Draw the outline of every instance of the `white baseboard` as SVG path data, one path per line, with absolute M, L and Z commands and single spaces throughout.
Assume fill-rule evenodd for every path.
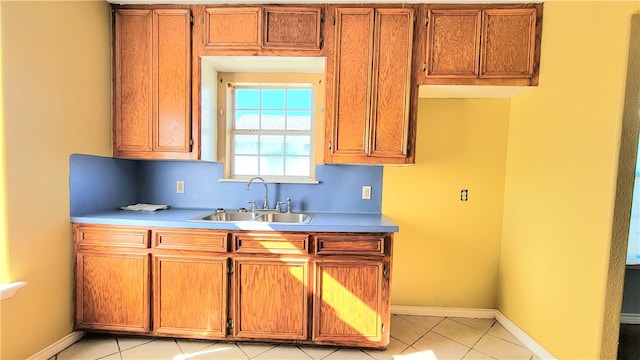
M 620 317 L 620 323 L 623 324 L 640 324 L 640 314 L 632 313 L 622 313 Z
M 498 310 L 492 309 L 459 308 L 437 307 L 427 307 L 413 306 L 392 305 L 391 310 L 392 314 L 405 315 L 432 316 L 452 317 L 475 318 L 495 318 L 502 326 L 540 359 L 554 359 L 556 358 L 529 336 L 514 323 Z M 640 315 L 638 315 L 638 321 L 640 321 Z
M 495 310 L 496 316 L 496 320 L 510 333 L 526 346 L 530 350 L 540 359 L 554 359 L 556 358 L 533 339 L 525 332 L 498 310 Z
M 81 331 L 76 331 L 71 333 L 42 350 L 28 358 L 27 360 L 37 360 L 48 359 L 52 357 L 76 342 L 82 338 L 86 334 Z
M 458 317 L 469 318 L 487 318 L 491 319 L 495 318 L 495 309 L 490 309 L 460 308 L 442 307 L 429 307 L 413 306 L 391 305 L 391 312 L 394 314 L 410 315 L 429 316 Z

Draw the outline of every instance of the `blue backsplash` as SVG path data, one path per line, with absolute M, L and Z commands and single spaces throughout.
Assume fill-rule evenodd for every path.
M 249 191 L 245 191 L 246 183 L 226 182 L 217 181 L 223 177 L 223 164 L 214 162 L 194 161 L 128 160 L 77 154 L 70 156 L 70 200 L 71 216 L 76 216 L 114 209 L 120 206 L 139 202 L 143 203 L 164 204 L 180 208 L 201 208 L 212 209 L 220 207 L 228 209 L 236 209 L 240 207 L 249 207 L 246 200 L 254 200 L 261 207 L 264 194 L 263 185 L 259 183 L 253 183 Z M 369 213 L 381 213 L 381 201 L 383 166 L 333 165 L 318 165 L 316 175 L 319 184 L 268 184 L 269 202 L 272 208 L 276 201 L 283 201 L 290 196 L 293 209 L 320 212 Z M 370 185 L 372 189 L 370 200 L 361 200 L 361 189 L 362 185 Z M 176 183 L 179 179 L 185 182 L 185 190 L 183 194 L 176 194 Z

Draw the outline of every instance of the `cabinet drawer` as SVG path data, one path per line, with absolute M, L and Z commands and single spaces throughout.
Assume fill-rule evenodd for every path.
M 154 230 L 153 235 L 154 240 L 153 244 L 155 248 L 162 249 L 187 250 L 194 250 L 220 252 L 227 252 L 229 233 L 222 231 L 200 230 Z
M 320 39 L 321 10 L 320 7 L 289 7 L 267 6 L 264 9 L 264 29 L 263 34 L 264 38 L 263 45 L 264 49 L 271 48 L 298 49 L 321 50 Z
M 205 48 L 212 49 L 259 49 L 262 35 L 262 9 L 259 7 L 218 7 L 205 9 L 206 33 Z
M 150 230 L 144 228 L 122 227 L 115 227 L 107 225 L 84 225 L 74 224 L 74 237 L 77 245 L 81 247 L 92 246 L 135 247 L 133 248 L 149 248 Z
M 320 234 L 316 236 L 316 253 L 319 255 L 343 255 L 348 254 L 385 256 L 385 244 L 386 234 L 372 235 L 360 235 Z
M 284 254 L 304 254 L 308 253 L 309 239 L 309 234 L 271 233 L 236 233 L 234 236 L 234 250 L 238 253 L 261 253 Z

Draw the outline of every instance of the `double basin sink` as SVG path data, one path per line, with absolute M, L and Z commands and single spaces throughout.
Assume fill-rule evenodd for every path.
M 275 223 L 284 223 L 309 224 L 313 218 L 313 214 L 309 213 L 298 213 L 292 212 L 288 213 L 272 212 L 238 212 L 217 212 L 205 216 L 192 219 L 190 220 L 197 221 L 228 222 L 252 222 Z

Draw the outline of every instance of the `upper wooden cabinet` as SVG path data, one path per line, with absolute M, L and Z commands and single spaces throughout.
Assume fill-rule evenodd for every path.
M 322 20 L 322 10 L 321 6 L 311 7 L 282 6 L 226 7 L 208 7 L 204 8 L 203 20 L 204 24 L 202 35 L 205 55 L 217 55 L 249 53 L 271 55 L 285 50 L 312 51 L 319 52 L 322 46 L 321 26 Z
M 426 27 L 426 51 L 423 71 L 424 75 L 419 82 L 423 84 L 459 85 L 538 85 L 542 10 L 542 4 L 525 4 L 523 5 L 427 5 L 425 19 Z
M 197 159 L 197 151 L 192 152 L 191 85 L 191 17 L 189 9 L 164 8 L 160 9 L 132 9 L 116 8 L 114 14 L 114 104 L 113 149 L 115 157 L 142 158 Z
M 338 7 L 330 9 L 331 18 L 326 27 L 328 52 L 330 48 L 334 52 L 327 56 L 326 136 L 325 159 L 326 163 L 402 164 L 414 162 L 416 88 L 411 86 L 414 38 L 414 8 L 392 8 Z

